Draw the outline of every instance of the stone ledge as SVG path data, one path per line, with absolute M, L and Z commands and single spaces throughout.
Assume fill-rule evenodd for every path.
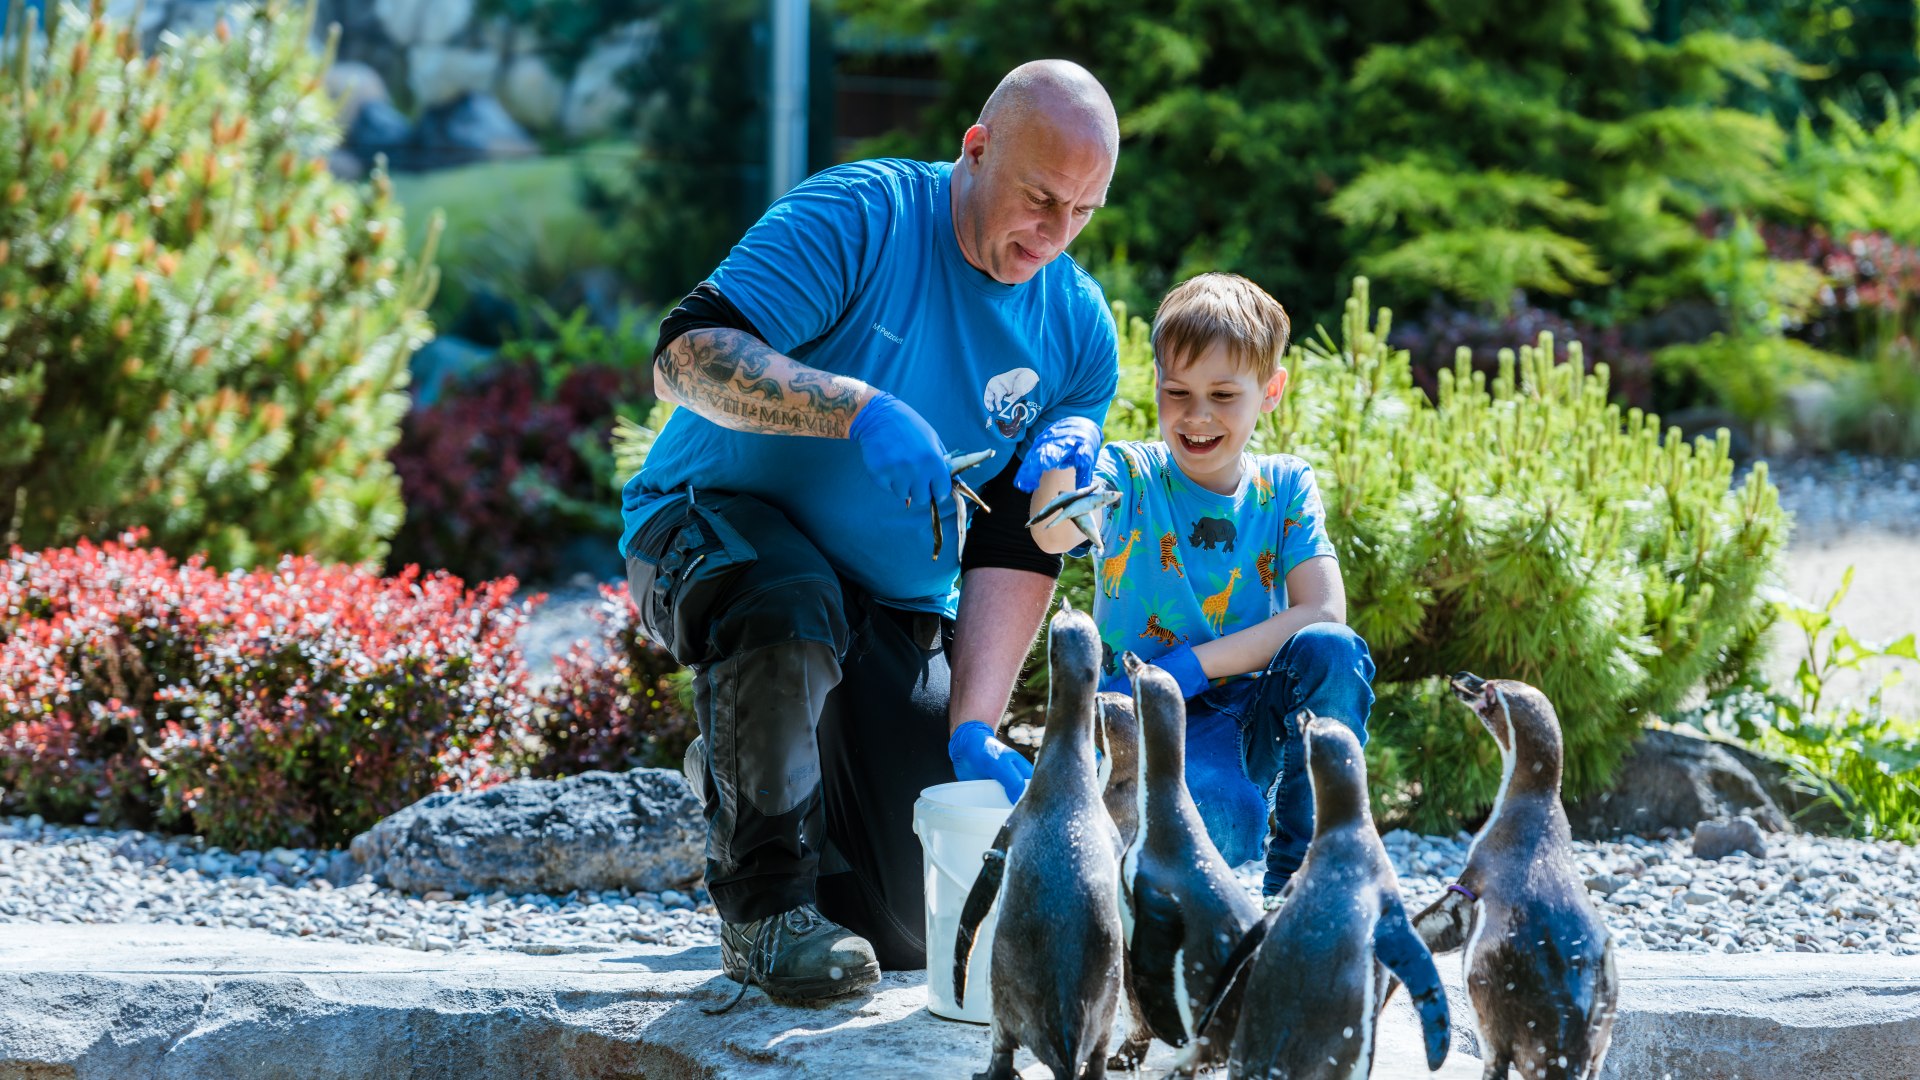
M 0 923 L 0 1077 L 440 1077 L 735 1077 L 970 1076 L 986 1063 L 986 1029 L 935 1019 L 925 1012 L 922 975 L 889 975 L 872 993 L 809 1010 L 776 1006 L 754 991 L 729 1015 L 710 1018 L 699 1010 L 730 998 L 734 985 L 718 975 L 716 949 L 642 946 L 545 956 L 486 951 L 439 954 L 288 939 L 259 932 L 147 925 L 49 925 Z M 1611 1077 L 1739 1077 L 1748 1080 L 1920 1075 L 1920 957 L 1623 954 L 1623 1006 L 1607 1074 Z M 1457 1051 L 1438 1075 L 1425 1072 L 1412 1013 L 1399 994 L 1381 1031 L 1376 1077 L 1477 1078 L 1479 1063 Z M 1158 1046 L 1142 1076 L 1161 1076 L 1172 1054 Z M 1442 975 L 1457 980 L 1458 960 L 1444 958 Z

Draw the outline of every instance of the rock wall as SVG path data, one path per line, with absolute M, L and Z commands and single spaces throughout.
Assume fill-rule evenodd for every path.
M 341 121 L 348 145 L 333 163 L 337 172 L 362 171 L 375 153 L 385 153 L 395 170 L 426 169 L 534 154 L 540 139 L 588 140 L 617 130 L 631 103 L 620 77 L 651 46 L 653 25 L 647 20 L 612 27 L 570 73 L 562 70 L 534 31 L 501 18 L 479 16 L 476 0 L 319 0 L 313 47 L 323 48 L 328 26 L 338 23 L 342 36 L 328 88 L 343 101 Z M 143 43 L 151 50 L 164 34 L 207 33 L 232 0 L 107 0 L 108 14 L 124 20 L 139 12 Z

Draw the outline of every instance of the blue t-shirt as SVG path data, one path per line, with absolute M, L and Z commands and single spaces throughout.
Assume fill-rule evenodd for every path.
M 1096 471 L 1123 499 L 1109 509 L 1103 531 L 1104 556 L 1095 559 L 1099 588 L 1093 606 L 1103 642 L 1103 667 L 1108 676 L 1119 670 L 1118 658 L 1127 650 L 1150 662 L 1180 643 L 1199 645 L 1259 623 L 1288 607 L 1285 576 L 1305 559 L 1336 554 L 1324 527 L 1322 503 L 1309 465 L 1291 454 L 1242 455 L 1242 482 L 1234 495 L 1220 495 L 1194 484 L 1174 463 L 1164 442 L 1120 442 L 1104 446 Z
M 886 159 L 835 166 L 810 177 L 776 202 L 733 249 L 710 279 L 776 350 L 812 367 L 860 379 L 903 400 L 930 423 L 949 451 L 996 450 L 996 457 L 962 476 L 976 489 L 1025 451 L 1032 434 L 1071 414 L 1102 422 L 1117 384 L 1117 339 L 1109 307 L 1095 280 L 1064 254 L 1017 287 L 999 283 L 966 262 L 954 237 L 949 187 L 952 164 Z M 623 494 L 623 555 L 660 494 L 690 486 L 752 495 L 782 510 L 840 573 L 885 603 L 911 609 L 954 613 L 958 566 L 952 510 L 943 522 L 945 542 L 937 560 L 927 506 L 906 507 L 871 479 L 852 440 L 735 432 L 684 408 L 676 410 Z

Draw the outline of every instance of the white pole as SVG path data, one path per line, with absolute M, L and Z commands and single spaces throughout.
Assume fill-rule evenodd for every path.
M 810 0 L 772 0 L 772 113 L 769 126 L 769 202 L 780 197 L 807 175 L 808 21 Z

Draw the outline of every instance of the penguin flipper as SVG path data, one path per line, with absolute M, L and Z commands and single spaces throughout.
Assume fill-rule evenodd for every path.
M 978 929 L 999 893 L 1004 877 L 1010 840 L 1011 825 L 1003 825 L 983 858 L 983 865 L 963 905 L 955 941 L 953 983 L 955 1006 L 963 1006 L 968 969 Z
M 1436 954 L 1449 952 L 1464 946 L 1470 927 L 1473 907 L 1477 900 L 1454 888 L 1449 888 L 1440 898 L 1431 904 L 1412 920 L 1412 925 L 1430 953 Z
M 1133 908 L 1134 930 L 1131 954 L 1139 1000 L 1149 1029 L 1164 1041 L 1179 1047 L 1202 1028 L 1196 1027 L 1190 1032 L 1185 1028 L 1191 1007 L 1177 999 L 1185 979 L 1176 969 L 1182 958 L 1179 952 L 1185 939 L 1185 919 L 1176 899 L 1141 882 L 1136 884 Z
M 1407 918 L 1404 908 L 1397 897 L 1389 899 L 1375 924 L 1374 937 L 1374 955 L 1408 990 L 1424 1029 L 1427 1058 L 1430 1071 L 1437 1071 L 1446 1059 L 1450 1043 L 1450 1022 L 1448 1001 L 1430 952 Z
M 1195 1032 L 1206 1032 L 1220 1008 L 1230 999 L 1252 968 L 1252 961 L 1284 908 L 1276 908 L 1250 927 L 1224 961 L 1215 982 L 1213 991 L 1195 1024 Z

